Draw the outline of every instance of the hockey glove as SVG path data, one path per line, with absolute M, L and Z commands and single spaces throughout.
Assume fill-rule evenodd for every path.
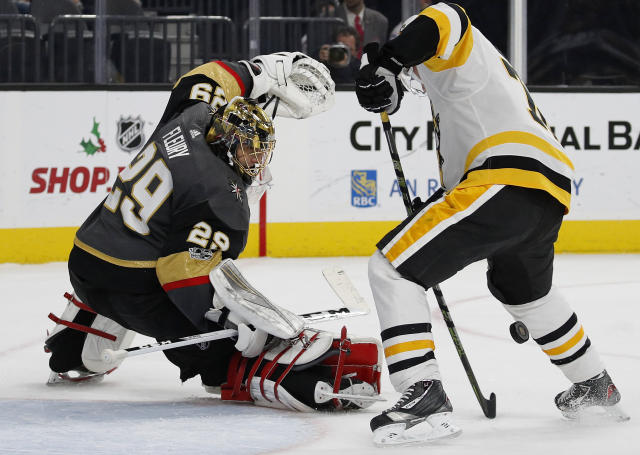
M 253 86 L 248 97 L 263 100 L 263 95 L 270 99 L 263 108 L 273 117 L 277 114 L 283 117 L 302 119 L 321 113 L 332 107 L 335 96 L 335 84 L 326 66 L 300 52 L 281 52 L 272 54 L 257 56 L 249 62 L 241 61 L 247 68 L 252 76 Z M 270 102 L 274 97 L 278 100 L 274 103 Z
M 248 96 L 249 98 L 256 99 L 270 91 L 274 88 L 287 85 L 287 80 L 291 74 L 294 61 L 309 57 L 299 52 L 280 52 L 271 54 L 257 56 L 249 61 L 241 61 L 248 69 L 252 77 L 253 83 L 253 87 L 251 92 Z
M 398 76 L 403 66 L 394 59 L 380 53 L 378 43 L 370 43 L 365 46 L 360 69 L 356 77 L 356 85 L 355 89 L 359 104 L 368 111 L 378 113 L 385 111 L 389 114 L 393 114 L 399 109 L 403 94 L 403 88 Z

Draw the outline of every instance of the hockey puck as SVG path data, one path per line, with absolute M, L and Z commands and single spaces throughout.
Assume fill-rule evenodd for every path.
M 529 332 L 525 324 L 520 321 L 515 321 L 517 322 L 512 323 L 509 328 L 511 336 L 516 343 L 520 344 L 525 343 L 529 338 Z

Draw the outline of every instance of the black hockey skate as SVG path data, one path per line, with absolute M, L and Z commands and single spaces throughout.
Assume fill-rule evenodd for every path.
M 580 419 L 591 415 L 596 416 L 599 414 L 620 421 L 628 420 L 629 416 L 622 411 L 618 404 L 622 397 L 605 369 L 603 372 L 585 381 L 575 383 L 567 390 L 558 394 L 555 398 L 555 403 L 558 408 L 565 417 L 571 419 Z
M 409 387 L 394 406 L 371 420 L 370 425 L 373 434 L 374 444 L 381 447 L 419 444 L 442 438 L 454 437 L 460 434 L 462 430 L 451 421 L 452 406 L 439 380 L 424 380 L 416 383 Z

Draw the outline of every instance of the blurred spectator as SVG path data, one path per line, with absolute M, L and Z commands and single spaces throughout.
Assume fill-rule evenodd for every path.
M 30 14 L 30 6 L 31 8 L 30 0 L 15 0 L 14 2 L 20 14 Z
M 405 18 L 395 26 L 392 30 L 389 35 L 389 40 L 393 39 L 399 35 L 400 29 L 405 20 L 409 18 Z M 417 11 L 414 12 L 414 14 L 417 14 L 435 2 L 431 0 L 421 0 L 420 5 Z
M 311 11 L 311 15 L 315 17 L 332 17 L 336 16 L 336 10 L 338 6 L 338 0 L 316 0 L 313 5 Z
M 140 9 L 142 12 L 142 4 L 141 0 L 121 0 L 117 1 L 111 0 L 105 0 L 106 14 L 123 15 L 127 15 L 132 14 L 132 9 Z M 83 12 L 83 14 L 96 14 L 96 0 L 72 0 L 77 3 Z
M 331 43 L 322 45 L 318 54 L 318 59 L 325 64 L 329 68 L 332 78 L 337 84 L 344 83 L 353 83 L 360 66 L 360 60 L 357 56 L 358 49 L 360 45 L 359 37 L 357 31 L 352 27 L 348 26 L 344 26 L 336 29 Z
M 374 42 L 383 43 L 387 41 L 388 33 L 388 20 L 382 13 L 370 8 L 366 8 L 364 0 L 345 0 L 336 10 L 336 15 L 344 20 L 348 25 L 353 27 L 358 32 L 360 44 L 356 57 L 360 58 L 362 51 L 362 46 L 370 42 Z

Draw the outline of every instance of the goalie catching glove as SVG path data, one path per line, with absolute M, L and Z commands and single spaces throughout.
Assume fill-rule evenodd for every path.
M 253 88 L 247 97 L 257 99 L 265 95 L 269 99 L 263 108 L 274 118 L 276 113 L 284 117 L 301 119 L 315 115 L 327 110 L 333 105 L 335 96 L 335 85 L 326 66 L 302 53 L 298 52 L 280 52 L 255 57 L 249 61 L 241 61 L 247 68 L 253 79 Z M 276 97 L 276 101 L 272 102 L 272 97 Z

